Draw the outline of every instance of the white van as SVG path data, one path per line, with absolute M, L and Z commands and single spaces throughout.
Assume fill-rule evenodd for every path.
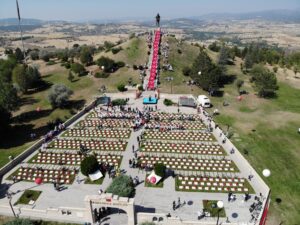
M 207 96 L 203 95 L 199 95 L 197 99 L 197 104 L 203 106 L 201 107 L 207 108 L 211 107 L 211 103 L 209 98 Z

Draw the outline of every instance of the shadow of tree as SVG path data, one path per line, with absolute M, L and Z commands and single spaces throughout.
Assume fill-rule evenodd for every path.
M 37 100 L 32 97 L 22 97 L 20 100 L 19 105 L 20 107 L 26 105 L 30 105 L 34 104 L 38 102 L 38 100 Z
M 30 94 L 28 95 L 32 94 L 47 90 L 48 89 L 53 85 L 53 83 L 46 81 L 41 81 L 37 88 L 31 89 L 27 91 L 27 94 Z
M 49 126 L 47 125 L 42 126 L 35 129 L 33 124 L 23 124 L 21 125 L 15 125 L 10 127 L 7 131 L 2 137 L 0 143 L 0 148 L 3 149 L 7 149 L 24 145 L 25 143 L 38 140 L 41 136 L 46 134 L 49 130 Z M 36 134 L 35 138 L 31 138 L 30 134 L 32 133 Z
M 67 104 L 64 108 L 69 109 L 69 110 L 74 109 L 79 110 L 83 108 L 86 103 L 86 100 L 82 99 L 78 100 L 69 100 Z
M 44 110 L 38 111 L 34 110 L 22 113 L 19 115 L 12 118 L 12 122 L 15 123 L 23 123 L 30 122 L 30 121 L 45 117 L 49 116 L 53 110 L 51 110 L 47 109 L 49 110 Z

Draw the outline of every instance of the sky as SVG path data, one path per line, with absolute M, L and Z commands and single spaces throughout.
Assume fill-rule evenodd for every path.
M 300 0 L 19 0 L 20 12 L 22 18 L 33 18 L 45 20 L 59 20 L 76 21 L 112 19 L 133 18 L 142 18 L 140 19 L 153 18 L 159 12 L 162 18 L 175 18 L 197 16 L 210 13 L 236 13 L 260 11 L 278 9 L 300 9 Z M 0 0 L 0 18 L 17 18 L 16 5 L 15 0 Z

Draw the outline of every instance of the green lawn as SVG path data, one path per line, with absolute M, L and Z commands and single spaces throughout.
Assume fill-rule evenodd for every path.
M 219 212 L 219 216 L 222 217 L 226 217 L 225 209 L 224 208 L 220 209 L 217 206 L 217 202 L 219 201 L 213 200 L 203 200 L 203 209 L 208 212 L 209 212 L 211 217 L 217 217 Z
M 85 184 L 90 184 L 101 185 L 103 183 L 105 176 L 103 176 L 103 177 L 97 180 L 93 181 L 89 180 L 91 179 L 87 177 L 84 183 Z
M 33 220 L 35 225 L 76 225 L 78 224 L 68 223 L 53 222 L 51 221 L 44 221 L 38 220 L 40 221 Z M 15 219 L 11 217 L 1 216 L 0 217 L 0 224 L 4 224 L 6 223 L 14 220 Z
M 190 78 L 183 75 L 182 70 L 185 66 L 191 66 L 194 60 L 198 55 L 200 51 L 198 47 L 194 46 L 189 43 L 184 42 L 180 43 L 178 40 L 173 37 L 165 37 L 162 39 L 168 41 L 169 47 L 169 62 L 172 66 L 174 71 L 173 72 L 169 71 L 161 71 L 160 76 L 160 81 L 161 83 L 159 87 L 161 90 L 161 92 L 167 93 L 171 93 L 171 83 L 166 80 L 166 77 L 173 76 L 172 87 L 172 93 L 192 94 L 197 95 L 204 92 L 199 88 L 195 86 L 189 87 L 186 83 Z M 181 54 L 177 53 L 179 48 L 182 52 Z M 162 59 L 161 64 L 162 66 Z
M 215 101 L 215 106 L 220 110 L 221 115 L 215 117 L 216 122 L 226 131 L 228 123 L 230 126 L 230 130 L 234 132 L 233 142 L 242 153 L 249 152 L 245 156 L 260 175 L 263 169 L 267 168 L 271 170 L 271 176 L 264 179 L 271 189 L 271 198 L 272 196 L 270 215 L 273 221 L 284 221 L 288 224 L 297 224 L 300 220 L 300 214 L 298 213 L 300 206 L 300 176 L 298 171 L 300 171 L 300 156 L 299 152 L 300 140 L 300 136 L 297 131 L 300 126 L 300 116 L 299 112 L 300 108 L 300 91 L 284 83 L 279 83 L 279 89 L 277 92 L 277 98 L 265 100 L 251 96 L 245 96 L 245 100 L 241 102 L 236 101 L 234 96 L 227 94 L 226 97 L 230 102 L 229 106 L 223 107 L 220 100 Z M 231 88 L 226 86 L 224 93 L 230 93 L 225 91 Z M 276 199 L 280 199 L 282 203 L 276 203 Z
M 35 202 L 36 202 L 38 198 L 42 192 L 42 191 L 29 190 L 25 190 L 25 191 L 18 200 L 15 204 L 15 205 L 20 204 L 29 204 L 29 203 L 31 200 Z
M 123 61 L 127 64 L 131 65 L 131 66 L 135 64 L 136 65 L 144 64 L 146 63 L 148 59 L 148 55 L 147 54 L 148 48 L 147 43 L 145 37 L 140 37 L 136 38 L 133 38 L 128 41 L 121 44 L 120 46 L 123 50 L 119 51 L 117 54 L 113 54 L 111 51 L 107 52 L 102 52 L 94 56 L 94 61 L 102 56 L 105 56 L 111 58 L 116 61 Z

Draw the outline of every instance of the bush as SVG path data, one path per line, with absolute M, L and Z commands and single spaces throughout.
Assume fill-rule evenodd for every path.
M 55 65 L 56 63 L 57 62 L 51 60 L 47 62 L 46 65 Z
M 15 220 L 4 223 L 4 225 L 34 225 L 34 222 L 28 219 L 20 219 L 19 218 L 15 219 Z
M 144 91 L 143 87 L 144 86 L 140 85 L 138 86 L 138 90 L 143 91 Z
M 182 50 L 180 49 L 177 50 L 178 54 L 182 54 Z
M 138 66 L 137 65 L 133 65 L 133 69 L 136 70 L 138 69 Z
M 163 101 L 164 105 L 169 106 L 173 105 L 174 104 L 172 100 L 168 99 L 164 99 L 164 103 Z
M 109 77 L 109 74 L 104 72 L 98 72 L 93 76 L 96 78 L 105 78 Z
M 65 106 L 66 106 L 70 96 L 73 94 L 72 90 L 71 90 L 64 85 L 62 84 L 56 84 L 54 85 L 53 85 L 48 95 L 48 99 L 50 103 L 53 108 L 61 108 Z
M 127 101 L 124 99 L 116 99 L 112 101 L 112 105 L 115 106 L 121 106 L 126 105 Z
M 111 50 L 113 54 L 116 54 L 122 50 L 122 47 L 117 47 L 119 48 L 112 48 Z
M 110 73 L 115 71 L 116 63 L 111 59 L 107 57 L 102 56 L 102 57 L 99 58 L 96 62 L 96 63 L 101 69 L 102 65 L 104 68 L 104 72 Z
M 125 63 L 122 61 L 118 61 L 116 64 L 118 68 L 121 68 L 125 66 Z
M 155 174 L 163 178 L 165 175 L 165 169 L 166 169 L 165 165 L 161 163 L 158 163 L 154 165 L 154 170 Z
M 32 51 L 31 50 L 30 54 L 29 54 L 31 59 L 34 60 L 38 60 L 39 59 L 39 55 L 38 51 L 34 51 L 36 50 Z
M 218 46 L 217 42 L 214 42 L 208 46 L 209 49 L 215 52 L 219 52 L 221 47 L 219 46 Z
M 188 76 L 191 74 L 191 68 L 186 66 L 182 69 L 183 75 Z
M 82 161 L 80 166 L 81 170 L 81 173 L 86 176 L 95 172 L 99 169 L 99 164 L 96 157 L 92 155 L 93 156 L 89 156 L 83 159 L 83 161 Z
M 114 178 L 112 182 L 106 190 L 107 193 L 111 193 L 115 195 L 117 195 L 121 197 L 131 197 L 134 193 L 134 185 L 132 180 L 131 177 L 125 175 L 121 175 L 115 178 Z
M 84 75 L 86 74 L 86 70 L 85 70 L 84 66 L 79 63 L 73 63 L 71 66 L 71 70 L 75 73 L 76 73 L 80 76 Z
M 127 90 L 124 84 L 119 84 L 117 87 L 117 89 L 121 92 L 123 92 Z
M 144 222 L 139 225 L 155 225 L 155 223 L 153 222 Z
M 51 56 L 52 55 L 48 52 L 44 50 L 43 50 L 39 52 L 39 59 L 41 59 L 46 62 L 48 62 Z

